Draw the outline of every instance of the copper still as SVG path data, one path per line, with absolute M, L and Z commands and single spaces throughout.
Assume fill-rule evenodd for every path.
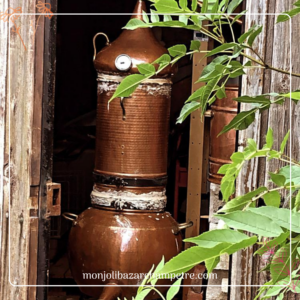
M 94 177 L 94 186 L 91 196 L 91 207 L 78 216 L 65 212 L 64 217 L 74 221 L 69 238 L 69 261 L 73 277 L 78 285 L 102 285 L 102 287 L 79 287 L 84 294 L 104 300 L 112 300 L 118 297 L 130 299 L 135 296 L 138 286 L 142 280 L 138 279 L 113 280 L 98 278 L 87 280 L 82 278 L 84 273 L 100 274 L 116 272 L 147 274 L 153 265 L 157 265 L 164 255 L 166 262 L 182 250 L 182 239 L 180 230 L 189 227 L 192 223 L 178 224 L 165 209 L 166 203 L 167 158 L 169 115 L 171 92 L 171 78 L 177 67 L 167 67 L 154 78 L 149 79 L 141 84 L 131 97 L 115 99 L 108 105 L 108 101 L 122 80 L 128 75 L 138 73 L 137 64 L 151 63 L 168 51 L 156 40 L 150 28 L 132 30 L 124 30 L 118 39 L 111 43 L 106 34 L 98 33 L 94 38 L 94 48 L 96 36 L 103 35 L 107 40 L 107 46 L 94 55 L 94 63 L 97 73 L 98 88 L 96 150 Z M 146 10 L 145 2 L 139 0 L 135 8 L 133 18 L 142 18 L 142 12 Z M 154 294 L 149 294 L 148 299 L 159 297 Z M 160 288 L 163 293 L 168 288 Z M 134 285 L 129 287 L 123 285 Z
M 236 144 L 236 131 L 232 130 L 219 136 L 219 134 L 226 125 L 230 123 L 233 118 L 237 115 L 238 109 L 238 103 L 232 100 L 238 97 L 238 85 L 236 84 L 234 85 L 229 85 L 225 87 L 226 93 L 226 98 L 216 100 L 211 107 L 212 115 L 210 126 L 210 144 L 209 167 L 209 181 L 213 183 L 220 184 L 223 176 L 224 175 L 218 174 L 218 171 L 221 166 L 225 164 L 231 163 L 230 156 L 235 152 Z

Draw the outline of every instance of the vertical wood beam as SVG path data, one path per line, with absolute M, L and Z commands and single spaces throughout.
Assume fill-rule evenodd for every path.
M 246 30 L 250 27 L 255 24 L 264 26 L 262 34 L 260 34 L 255 42 L 254 47 L 267 63 L 282 69 L 289 70 L 290 66 L 290 60 L 292 60 L 292 67 L 294 72 L 300 73 L 300 62 L 298 58 L 298 43 L 300 36 L 299 16 L 292 19 L 292 45 L 290 45 L 290 33 L 289 22 L 276 24 L 276 16 L 271 16 L 250 14 L 246 16 Z M 292 104 L 292 109 L 290 112 L 290 104 L 288 100 L 281 106 L 272 106 L 261 115 L 257 115 L 255 122 L 246 130 L 239 132 L 238 145 L 239 151 L 243 150 L 248 138 L 254 139 L 260 147 L 265 143 L 265 137 L 268 127 L 273 128 L 274 140 L 274 148 L 277 149 L 290 126 L 293 129 L 291 133 L 293 158 L 299 161 L 300 146 L 298 133 L 300 129 L 299 121 L 300 109 L 299 105 Z M 253 258 L 253 249 L 249 248 L 233 255 L 231 285 L 250 285 L 249 287 L 231 287 L 231 299 L 252 300 L 256 294 L 258 288 L 250 286 L 252 285 L 262 285 L 267 279 L 266 272 L 257 273 L 264 266 L 262 262 L 259 258 Z M 243 77 L 242 88 L 242 95 L 247 95 L 252 96 L 272 92 L 285 93 L 289 92 L 290 82 L 293 90 L 298 89 L 300 84 L 300 79 L 292 78 L 292 84 L 288 75 L 268 70 L 264 72 L 260 70 L 247 71 L 247 77 Z M 237 196 L 242 195 L 260 186 L 269 186 L 267 175 L 269 171 L 275 171 L 280 165 L 274 161 L 267 162 L 263 159 L 253 159 L 243 168 L 236 184 L 237 188 Z M 278 13 L 292 9 L 293 0 L 281 1 L 248 0 L 246 9 L 250 13 Z M 241 111 L 249 110 L 253 107 L 248 104 L 241 104 Z M 290 46 L 292 51 L 292 58 L 289 54 Z M 291 299 L 294 296 L 288 295 L 286 299 Z M 290 114 L 292 114 L 292 124 L 290 124 Z M 296 295 L 295 298 L 299 299 L 300 295 Z
M 32 126 L 34 94 L 34 68 L 35 54 L 32 42 L 32 31 L 30 25 L 32 19 L 31 15 L 21 15 L 17 23 L 20 28 L 20 34 L 25 45 L 25 49 L 19 36 L 15 34 L 8 22 L 0 21 L 0 92 L 1 102 L 0 141 L 1 182 L 0 219 L 0 299 L 16 299 L 23 300 L 27 299 L 28 288 L 17 286 L 28 284 L 28 271 L 30 267 L 29 258 L 29 246 L 30 218 L 29 214 L 30 208 L 30 176 L 32 145 Z M 0 13 L 5 12 L 8 7 L 16 8 L 21 7 L 23 13 L 35 13 L 36 0 L 20 1 L 0 1 Z
M 186 237 L 195 236 L 199 234 L 200 226 L 201 200 L 202 183 L 203 175 L 202 171 L 203 167 L 204 135 L 204 117 L 201 117 L 201 112 L 198 110 L 191 114 L 190 121 L 190 130 L 189 153 L 188 176 L 187 202 L 186 215 L 186 221 L 193 221 L 193 226 L 186 230 Z M 207 64 L 207 60 L 204 53 L 196 53 L 193 58 L 193 68 L 192 81 L 195 82 L 200 76 L 204 68 Z M 208 48 L 208 42 L 202 40 L 200 50 L 205 52 Z M 204 85 L 204 83 L 198 83 L 192 85 L 192 92 Z M 188 242 L 184 246 L 189 247 Z

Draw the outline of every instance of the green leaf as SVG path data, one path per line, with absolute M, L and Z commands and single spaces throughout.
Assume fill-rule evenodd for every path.
M 146 12 L 144 11 L 142 12 L 143 16 L 143 20 L 145 23 L 149 23 L 149 18 Z
M 248 43 L 251 47 L 253 45 L 254 41 L 258 35 L 262 32 L 263 26 L 258 26 L 258 30 L 257 28 L 249 37 L 248 39 Z
M 245 42 L 243 41 L 246 41 L 249 36 L 251 35 L 254 30 L 256 26 L 255 24 L 253 27 L 252 25 L 252 27 L 248 29 L 248 31 L 244 33 L 238 38 L 238 42 L 241 44 Z
M 276 299 L 277 300 L 283 300 L 284 296 L 284 293 L 282 293 L 278 295 Z
M 295 261 L 297 251 L 297 247 L 299 243 L 296 243 L 291 245 L 291 254 L 290 251 L 290 244 L 288 244 L 280 248 L 275 254 L 272 259 L 270 268 L 272 279 L 272 280 L 274 284 L 280 280 L 285 278 L 290 274 L 292 270 L 290 270 L 290 261 Z
M 218 173 L 219 174 L 225 174 L 228 169 L 230 168 L 231 164 L 226 164 L 224 165 L 223 165 L 219 168 Z
M 255 140 L 254 140 L 250 138 L 248 138 L 247 141 L 247 149 L 249 149 L 251 151 L 256 151 L 258 148 L 256 143 Z
M 237 231 L 229 229 L 217 229 L 215 230 L 207 231 L 196 237 L 188 238 L 184 240 L 184 242 L 188 242 L 196 244 L 201 247 L 204 248 L 212 248 L 222 243 L 228 243 L 230 244 L 237 243 L 249 238 L 250 237 L 246 235 Z
M 201 44 L 201 42 L 197 40 L 191 40 L 190 50 L 193 51 L 199 51 Z
M 155 67 L 151 64 L 145 63 L 146 64 L 141 64 L 137 65 L 137 67 L 140 73 L 144 75 L 154 75 L 155 71 Z
M 233 24 L 243 16 L 246 14 L 247 10 L 242 11 L 240 14 L 239 14 L 235 16 L 232 22 L 232 24 Z
M 300 207 L 300 192 L 299 190 L 295 199 L 295 207 L 296 211 L 298 211 Z
M 194 111 L 200 108 L 200 103 L 195 101 L 191 101 L 193 102 L 186 103 L 181 110 L 181 111 L 176 123 L 181 123 Z
M 211 79 L 207 84 L 203 93 L 203 98 L 202 96 L 201 103 L 202 113 L 204 113 L 206 108 L 206 104 L 207 104 L 211 94 L 215 88 L 220 79 L 220 77 L 216 77 L 216 78 Z
M 250 103 L 267 104 L 271 104 L 271 101 L 267 98 L 263 96 L 257 96 L 253 97 L 245 95 L 246 96 L 242 96 L 232 99 L 238 102 L 246 103 Z
M 285 136 L 281 144 L 280 148 L 280 152 L 283 153 L 285 149 L 290 133 L 290 129 Z
M 233 59 L 227 67 L 230 69 L 231 72 L 236 72 L 240 71 L 239 72 L 243 71 L 244 66 L 238 61 L 234 60 Z
M 181 44 L 177 45 L 176 45 L 172 47 L 168 48 L 169 54 L 173 57 L 180 56 L 184 56 L 186 53 L 187 49 L 185 45 Z
M 270 206 L 279 207 L 281 202 L 281 197 L 278 191 L 271 191 L 263 196 L 264 201 L 267 206 Z
M 277 17 L 277 23 L 286 21 L 300 13 L 300 7 L 296 7 L 298 8 L 295 8 L 289 11 L 287 11 Z
M 188 23 L 188 17 L 184 15 L 180 15 L 179 17 L 179 21 L 185 24 L 186 26 Z
M 252 236 L 254 237 L 249 237 L 246 239 L 240 242 L 234 244 L 228 247 L 221 251 L 222 255 L 224 253 L 228 253 L 226 254 L 230 255 L 242 249 L 247 248 L 253 245 L 257 242 L 257 236 Z
M 225 11 L 226 10 L 228 6 L 229 0 L 222 0 L 219 5 L 219 10 L 221 11 Z
M 229 131 L 232 129 L 241 130 L 248 128 L 251 123 L 253 123 L 253 122 L 255 118 L 255 113 L 257 109 L 258 108 L 253 108 L 253 109 L 239 113 L 237 116 L 235 116 L 231 122 L 223 128 L 219 135 Z
M 200 78 L 204 77 L 208 74 L 209 74 L 215 70 L 215 66 L 223 63 L 229 60 L 229 57 L 226 55 L 222 55 L 217 57 L 209 64 L 204 68 L 200 76 Z
M 179 0 L 179 4 L 182 9 L 185 10 L 187 7 L 187 0 Z
M 180 278 L 176 281 L 174 283 L 169 289 L 166 296 L 166 300 L 172 300 L 179 291 L 181 286 L 182 277 Z
M 164 54 L 161 56 L 153 62 L 153 64 L 157 63 L 158 64 L 165 64 L 165 63 L 169 64 L 171 60 L 171 58 L 168 54 Z
M 269 288 L 266 294 L 260 299 L 268 299 L 274 296 L 276 296 L 280 293 L 283 288 L 284 290 L 284 286 L 275 286 L 277 285 L 274 286 Z M 284 283 L 283 285 L 285 285 Z
M 245 158 L 243 153 L 241 152 L 236 152 L 232 154 L 230 158 L 233 162 L 238 163 L 239 163 L 243 162 Z
M 254 254 L 255 255 L 257 254 L 262 255 L 266 252 L 275 247 L 276 247 L 282 243 L 290 236 L 290 232 L 285 232 L 276 238 L 269 241 L 256 251 Z
M 297 103 L 300 99 L 300 90 L 297 90 L 290 93 L 282 94 L 280 95 L 285 97 L 288 98 L 289 98 L 293 100 Z
M 266 144 L 267 148 L 271 149 L 273 145 L 274 141 L 273 134 L 273 130 L 270 128 L 269 127 L 266 137 Z
M 123 79 L 120 84 L 117 88 L 113 95 L 109 100 L 110 103 L 114 98 L 123 97 L 129 97 L 135 90 L 139 85 L 142 82 L 147 78 L 146 76 L 138 74 L 132 74 L 134 75 L 130 75 Z
M 150 11 L 151 13 L 150 18 L 152 23 L 155 23 L 160 21 L 159 17 L 157 13 L 158 12 L 151 9 Z
M 281 156 L 281 153 L 277 151 L 273 150 L 270 150 L 268 154 L 269 155 L 269 159 L 278 158 L 282 157 Z
M 178 3 L 174 0 L 158 0 L 154 5 L 157 11 L 161 13 L 169 13 L 171 14 L 183 12 L 183 10 L 182 9 L 178 7 Z
M 168 261 L 162 269 L 158 274 L 164 275 L 169 274 L 177 275 L 183 273 L 181 272 L 186 272 L 193 268 L 196 265 L 208 259 L 213 258 L 219 256 L 219 254 L 224 248 L 224 243 L 222 243 L 213 248 L 203 248 L 196 246 L 187 249 Z
M 164 68 L 169 65 L 171 61 L 171 57 L 167 54 L 163 54 L 162 56 L 155 60 L 152 64 L 159 64 L 158 71 L 162 70 Z
M 222 207 L 218 212 L 225 212 L 227 213 L 242 210 L 245 206 L 251 202 L 254 197 L 256 197 L 267 190 L 267 188 L 265 187 L 259 187 L 259 188 L 242 196 L 239 196 L 231 200 Z
M 220 76 L 224 76 L 225 74 L 222 75 L 222 74 L 226 67 L 220 64 L 216 64 L 215 66 L 214 64 L 214 70 L 211 72 L 205 75 L 200 77 L 196 82 L 196 83 L 201 82 L 208 82 L 208 81 L 217 77 L 220 78 Z
M 197 0 L 192 0 L 192 11 L 195 12 L 197 8 Z
M 235 177 L 231 178 L 231 180 L 226 180 L 226 177 L 223 177 L 221 183 L 221 190 L 223 197 L 224 200 L 227 201 L 231 195 L 235 192 Z
M 205 260 L 205 266 L 207 270 L 208 275 L 209 274 L 213 271 L 220 261 L 220 257 L 218 255 L 217 257 Z
M 216 97 L 219 99 L 222 99 L 226 97 L 226 92 L 225 87 L 222 87 L 218 89 L 216 93 Z
M 152 276 L 149 281 L 150 281 L 151 285 L 153 285 L 154 286 L 157 282 L 159 278 L 156 275 L 163 267 L 165 263 L 165 260 L 163 255 L 162 259 L 155 269 L 152 275 Z
M 148 280 L 151 276 L 152 272 L 154 268 L 154 265 L 152 265 L 152 267 L 145 277 L 144 278 L 139 287 L 137 292 L 138 294 L 142 292 L 144 287 L 146 284 Z
M 278 186 L 281 187 L 279 186 L 284 186 L 286 181 L 286 180 L 285 176 L 278 174 L 274 174 L 276 173 L 269 172 L 269 174 L 273 183 L 274 183 Z
M 262 206 L 264 207 L 254 208 L 248 208 L 248 211 L 250 211 L 254 213 L 271 219 L 278 225 L 286 229 L 290 230 L 291 227 L 293 232 L 300 233 L 300 222 L 299 213 L 297 212 L 290 211 L 290 209 L 273 207 L 271 206 Z
M 243 0 L 232 0 L 229 4 L 228 6 L 227 13 L 230 14 L 234 12 L 235 10 L 239 5 L 239 4 L 243 2 Z
M 130 19 L 129 21 L 123 29 L 132 30 L 139 28 L 145 28 L 149 27 L 149 24 L 144 23 L 142 20 L 134 18 L 135 19 Z
M 172 21 L 172 17 L 169 15 L 165 14 L 164 16 L 163 14 L 163 21 L 166 22 Z
M 300 0 L 296 1 L 293 5 L 297 7 L 300 7 Z
M 194 101 L 199 101 L 203 95 L 204 89 L 205 91 L 205 86 L 203 86 L 197 90 L 193 93 L 192 94 L 185 102 L 186 103 Z
M 300 167 L 295 165 L 291 165 L 293 166 L 286 166 L 282 168 L 279 170 L 279 174 L 284 176 L 286 179 L 285 185 L 286 183 L 293 182 L 296 186 L 300 185 Z M 290 170 L 291 172 L 291 177 L 290 174 Z
M 253 211 L 238 211 L 222 215 L 218 214 L 216 217 L 224 221 L 228 226 L 236 229 L 243 230 L 260 235 L 266 237 L 277 237 L 283 232 L 279 225 L 278 225 L 273 221 L 269 218 L 252 212 Z
M 214 14 L 218 13 L 219 1 L 220 0 L 213 0 L 212 3 L 209 3 L 208 10 L 210 13 Z M 221 17 L 217 15 L 212 15 L 211 17 L 213 21 L 216 17 L 217 18 Z
M 217 47 L 208 53 L 207 56 L 208 57 L 212 56 L 221 52 L 225 51 L 229 49 L 231 49 L 237 45 L 236 43 L 225 43 Z
M 201 13 L 206 13 L 208 9 L 208 0 L 203 0 L 202 3 Z
M 143 289 L 139 294 L 138 292 L 135 298 L 135 300 L 141 300 L 145 299 L 145 298 L 151 291 L 151 289 L 150 288 L 147 288 Z

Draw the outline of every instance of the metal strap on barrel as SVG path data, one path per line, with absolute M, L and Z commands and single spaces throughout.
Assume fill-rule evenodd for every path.
M 125 178 L 106 175 L 102 174 L 95 173 L 93 174 L 94 178 L 94 182 L 97 183 L 109 185 L 113 185 L 119 187 L 126 187 L 124 186 L 133 187 L 151 187 L 162 186 L 166 186 L 167 182 L 167 176 L 165 176 L 157 178 Z

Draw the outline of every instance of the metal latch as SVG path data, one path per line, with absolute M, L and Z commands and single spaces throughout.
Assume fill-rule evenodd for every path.
M 47 210 L 46 217 L 56 216 L 60 216 L 61 214 L 61 184 L 57 183 L 55 183 L 49 182 L 51 183 L 47 183 Z

